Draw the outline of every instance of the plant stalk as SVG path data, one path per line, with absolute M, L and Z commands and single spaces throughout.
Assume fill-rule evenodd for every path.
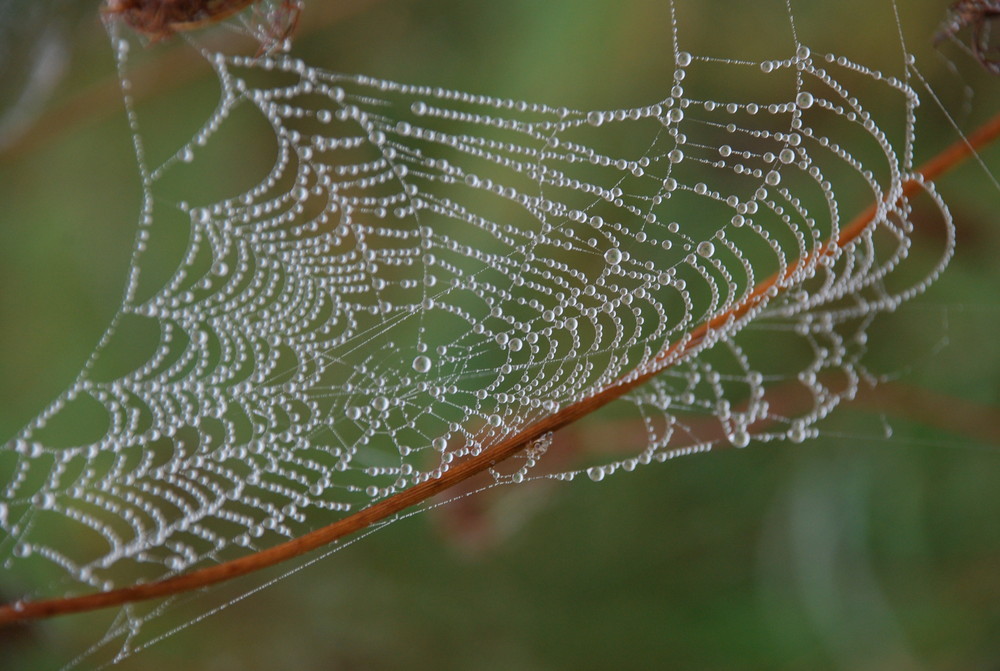
M 761 282 L 737 305 L 707 321 L 665 349 L 640 373 L 627 374 L 592 396 L 565 407 L 454 466 L 437 478 L 419 483 L 329 525 L 267 549 L 236 559 L 158 581 L 78 596 L 0 605 L 0 626 L 20 621 L 95 610 L 179 594 L 227 581 L 295 558 L 362 530 L 415 506 L 522 451 L 540 438 L 578 420 L 624 395 L 681 360 L 714 331 L 741 317 L 767 300 L 772 289 L 781 292 L 785 287 L 785 281 L 801 267 L 815 263 L 830 250 L 826 246 L 797 260 L 782 271 Z M 917 173 L 920 177 L 903 183 L 903 196 L 915 195 L 925 183 L 933 181 L 1000 136 L 1000 117 L 1000 112 L 968 137 L 954 143 L 921 167 Z M 861 235 L 875 219 L 879 205 L 875 203 L 844 228 L 832 243 L 843 248 Z

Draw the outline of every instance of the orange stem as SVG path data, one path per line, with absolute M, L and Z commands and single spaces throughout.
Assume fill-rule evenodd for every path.
M 284 562 L 348 536 L 425 501 L 523 450 L 547 433 L 553 432 L 593 412 L 641 385 L 679 360 L 699 344 L 714 330 L 742 316 L 763 302 L 771 289 L 783 290 L 782 283 L 799 268 L 816 260 L 828 251 L 824 250 L 804 256 L 756 286 L 742 302 L 701 325 L 681 339 L 660 352 L 643 373 L 626 375 L 593 396 L 566 407 L 451 468 L 438 478 L 422 482 L 322 528 L 254 554 L 159 581 L 73 597 L 48 599 L 0 606 L 0 625 L 18 621 L 88 611 L 173 595 L 210 586 Z M 1000 113 L 971 135 L 953 144 L 924 165 L 918 172 L 923 180 L 909 180 L 903 186 L 903 195 L 912 195 L 921 188 L 921 182 L 930 182 L 1000 136 Z M 863 233 L 875 217 L 878 205 L 873 205 L 843 229 L 835 243 L 842 248 Z

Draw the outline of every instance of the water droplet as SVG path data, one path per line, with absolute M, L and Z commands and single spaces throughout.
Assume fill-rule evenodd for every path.
M 604 255 L 605 260 L 608 264 L 613 265 L 618 265 L 622 260 L 622 252 L 617 248 L 611 248 L 606 251 Z
M 420 373 L 427 373 L 431 369 L 432 363 L 430 357 L 423 355 L 415 357 L 412 363 L 414 370 Z
M 811 107 L 814 103 L 814 97 L 811 93 L 803 91 L 798 94 L 796 98 L 796 103 L 799 108 L 803 109 L 807 109 Z
M 708 258 L 712 256 L 715 252 L 715 247 L 713 243 L 709 241 L 702 241 L 697 247 L 697 253 L 704 258 Z
M 788 439 L 792 442 L 797 443 L 801 443 L 806 439 L 807 435 L 806 429 L 803 423 L 800 420 L 799 422 L 795 422 L 788 432 Z

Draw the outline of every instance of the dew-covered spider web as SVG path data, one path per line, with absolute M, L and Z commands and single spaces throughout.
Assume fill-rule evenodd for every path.
M 662 37 L 671 67 L 657 94 L 641 105 L 584 109 L 462 91 L 328 71 L 290 55 L 212 50 L 198 35 L 189 40 L 217 81 L 214 109 L 183 142 L 166 145 L 132 99 L 133 61 L 143 55 L 140 41 L 118 26 L 112 36 L 141 175 L 143 202 L 124 298 L 115 319 L 76 381 L 0 451 L 0 555 L 5 569 L 38 576 L 25 600 L 82 594 L 162 579 L 273 547 L 431 479 L 546 417 L 655 368 L 664 372 L 613 403 L 608 411 L 639 418 L 646 440 L 575 459 L 549 457 L 544 439 L 491 473 L 498 484 L 542 478 L 596 480 L 682 455 L 785 439 L 801 442 L 817 434 L 816 424 L 876 377 L 864 364 L 869 326 L 933 283 L 953 253 L 950 214 L 931 183 L 903 194 L 913 177 L 920 75 L 887 0 L 877 11 L 897 55 L 874 67 L 828 47 L 832 40 L 799 30 L 792 5 L 765 2 L 771 21 L 784 23 L 784 40 L 760 45 L 750 40 L 696 47 L 685 40 L 685 21 L 697 16 L 697 3 L 664 3 Z M 913 260 L 909 254 L 915 200 L 942 234 L 936 257 Z M 125 608 L 104 643 L 127 653 L 151 611 Z M 165 239 L 179 233 L 186 242 L 169 272 L 163 272 Z M 272 140 L 266 159 L 248 151 L 240 136 L 251 131 Z M 861 235 L 837 244 L 856 216 L 877 205 Z M 262 168 L 253 182 L 236 184 L 228 176 L 245 163 Z M 711 321 L 707 336 L 665 358 L 661 355 Z M 65 432 L 82 417 L 98 417 L 94 431 Z M 779 279 L 759 301 L 754 288 L 776 275 Z

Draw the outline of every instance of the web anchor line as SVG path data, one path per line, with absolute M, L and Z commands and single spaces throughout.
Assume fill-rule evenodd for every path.
M 524 450 L 544 435 L 566 426 L 619 398 L 677 363 L 711 336 L 713 331 L 742 318 L 776 292 L 780 293 L 788 287 L 787 281 L 798 269 L 817 263 L 823 255 L 848 245 L 862 235 L 877 216 L 880 204 L 875 204 L 859 215 L 819 252 L 805 255 L 787 266 L 785 270 L 757 284 L 742 302 L 715 316 L 660 352 L 650 363 L 619 378 L 595 395 L 565 407 L 475 455 L 452 466 L 439 477 L 421 482 L 386 498 L 329 525 L 254 554 L 162 580 L 73 597 L 11 603 L 0 606 L 0 626 L 22 621 L 90 611 L 174 595 L 218 584 L 300 556 L 362 530 L 425 501 L 436 495 Z M 911 179 L 903 182 L 900 198 L 914 195 L 1000 136 L 1000 113 L 968 136 L 954 143 L 922 166 Z

